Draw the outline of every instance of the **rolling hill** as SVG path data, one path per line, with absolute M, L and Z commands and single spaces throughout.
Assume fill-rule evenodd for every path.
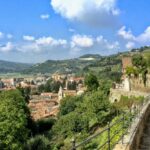
M 34 65 L 31 67 L 23 71 L 23 73 L 27 74 L 30 73 L 57 73 L 55 72 L 60 73 L 78 73 L 82 71 L 83 71 L 84 68 L 92 64 L 97 62 L 98 61 L 102 58 L 100 55 L 90 55 L 92 54 L 88 55 L 88 57 L 85 55 L 81 57 L 73 59 L 65 60 L 49 60 L 43 63 L 39 63 Z
M 32 65 L 33 64 L 28 64 L 22 63 L 12 62 L 0 60 L 0 73 L 13 73 L 20 72 L 31 67 Z
M 71 59 L 65 60 L 48 60 L 43 63 L 38 63 L 34 65 L 29 64 L 17 63 L 4 61 L 0 61 L 0 73 L 11 73 L 18 72 L 24 74 L 35 74 L 42 73 L 40 74 L 51 73 L 49 74 L 58 73 L 69 73 L 82 74 L 88 71 L 93 71 L 101 75 L 101 74 L 105 74 L 114 73 L 118 72 L 119 74 L 121 71 L 121 59 L 122 55 L 133 55 L 137 53 L 141 53 L 142 54 L 146 57 L 150 56 L 150 47 L 146 47 L 146 46 L 138 49 L 134 49 L 129 52 L 123 52 L 115 55 L 105 56 L 101 56 L 97 54 L 87 54 L 82 56 L 78 58 Z
M 100 72 L 109 71 L 110 69 L 113 71 L 121 71 L 121 58 L 117 55 L 108 56 L 103 57 L 99 55 L 86 54 L 88 55 L 84 55 L 78 58 L 66 60 L 56 60 L 58 61 L 53 60 L 49 60 L 43 63 L 41 63 L 34 65 L 31 67 L 23 71 L 24 74 L 32 74 L 43 73 L 41 74 L 48 73 L 52 73 L 50 74 L 57 73 L 69 73 L 82 74 L 88 71 L 93 71 L 98 73 Z

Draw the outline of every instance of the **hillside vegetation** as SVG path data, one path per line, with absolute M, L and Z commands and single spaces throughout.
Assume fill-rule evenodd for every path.
M 31 68 L 31 64 L 21 63 L 12 62 L 4 61 L 0 60 L 0 73 L 9 73 L 20 72 L 24 70 L 29 68 L 30 66 Z
M 97 73 L 102 72 L 110 71 L 110 69 L 114 71 L 120 71 L 121 65 L 121 58 L 120 58 L 117 56 L 103 57 L 99 55 L 92 55 L 88 54 L 75 59 L 65 60 L 56 60 L 58 61 L 53 60 L 49 60 L 43 63 L 41 63 L 34 65 L 28 69 L 26 69 L 22 72 L 26 74 L 40 73 L 44 74 L 45 73 L 52 73 L 50 74 L 57 73 L 70 73 L 81 74 L 85 73 L 89 71 L 96 71 Z
M 106 56 L 101 56 L 97 54 L 87 54 L 82 56 L 78 58 L 65 60 L 48 60 L 43 63 L 39 63 L 34 65 L 18 63 L 14 63 L 5 61 L 0 61 L 0 73 L 9 73 L 20 72 L 23 74 L 35 74 L 42 73 L 40 74 L 51 73 L 49 74 L 58 73 L 64 74 L 67 73 L 74 73 L 78 75 L 82 75 L 87 72 L 92 71 L 90 72 L 94 72 L 101 77 L 105 76 L 107 74 L 108 79 L 111 75 L 116 76 L 120 76 L 121 70 L 121 59 L 123 55 L 134 55 L 138 53 L 142 54 L 146 59 L 149 59 L 150 57 L 150 47 L 145 47 L 147 46 L 137 49 L 133 49 L 129 52 L 125 52 L 114 55 Z

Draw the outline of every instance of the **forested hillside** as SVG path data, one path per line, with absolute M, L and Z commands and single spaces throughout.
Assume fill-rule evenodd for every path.
M 23 70 L 28 68 L 31 67 L 31 64 L 22 63 L 12 62 L 4 61 L 0 60 L 0 73 L 10 73 L 19 72 L 23 71 Z

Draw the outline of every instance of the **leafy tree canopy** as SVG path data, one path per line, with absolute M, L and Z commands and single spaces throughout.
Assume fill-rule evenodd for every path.
M 0 148 L 3 149 L 9 149 L 14 150 L 18 149 L 18 150 L 22 149 L 22 146 L 23 144 L 26 140 L 28 136 L 27 122 L 27 116 L 28 118 L 27 110 L 28 110 L 24 99 L 21 94 L 18 90 L 13 90 L 11 91 L 5 91 L 1 93 L 0 94 Z
M 99 87 L 99 83 L 97 78 L 94 74 L 90 73 L 86 75 L 85 78 L 85 86 L 86 86 L 88 91 L 98 90 L 96 89 Z

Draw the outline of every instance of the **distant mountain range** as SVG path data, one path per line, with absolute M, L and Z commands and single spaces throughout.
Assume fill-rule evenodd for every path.
M 30 73 L 79 73 L 84 70 L 84 68 L 96 62 L 97 61 L 99 61 L 102 57 L 100 55 L 96 55 L 88 54 L 89 55 L 85 55 L 78 58 L 65 60 L 49 60 L 43 63 L 40 63 L 36 64 L 29 68 L 23 71 L 23 73 L 27 74 Z
M 0 61 L 0 73 L 12 73 L 19 72 L 25 74 L 36 74 L 40 73 L 42 74 L 49 73 L 53 74 L 54 73 L 73 73 L 80 74 L 90 70 L 91 71 L 100 72 L 104 73 L 103 72 L 110 69 L 113 71 L 121 71 L 121 57 L 119 56 L 137 53 L 139 53 L 139 52 L 145 55 L 150 55 L 150 47 L 143 47 L 139 49 L 134 49 L 130 52 L 125 52 L 114 55 L 108 56 L 101 56 L 97 54 L 87 54 L 82 56 L 78 58 L 65 60 L 48 60 L 43 63 L 38 63 L 33 65 L 31 64 L 17 63 L 4 61 Z
M 0 60 L 0 73 L 9 73 L 20 72 L 31 67 L 33 65 L 31 64 L 22 63 L 12 62 Z

